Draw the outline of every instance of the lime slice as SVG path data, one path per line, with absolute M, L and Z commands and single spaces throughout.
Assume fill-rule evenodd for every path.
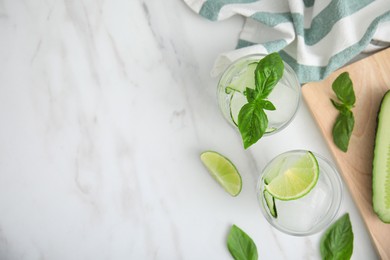
M 287 157 L 278 157 L 275 162 L 275 166 L 268 170 L 265 174 L 264 178 L 264 182 L 267 186 L 275 177 L 277 177 L 282 170 L 283 166 L 284 168 L 287 160 Z
M 241 177 L 239 173 L 236 168 L 231 161 L 222 155 L 216 152 L 212 151 L 205 151 L 200 156 L 201 160 L 211 175 L 229 194 L 233 196 L 237 196 L 241 192 L 242 186 L 242 182 Z
M 292 200 L 300 198 L 309 193 L 313 189 L 317 182 L 319 175 L 319 168 L 317 160 L 313 154 L 313 153 L 309 151 L 298 159 L 292 166 L 287 169 L 282 173 L 272 179 L 270 183 L 265 185 L 265 189 L 274 197 L 280 200 Z

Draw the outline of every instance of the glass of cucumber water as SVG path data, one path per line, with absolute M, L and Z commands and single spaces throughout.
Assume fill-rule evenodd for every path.
M 328 226 L 337 214 L 342 198 L 342 183 L 338 173 L 334 166 L 325 158 L 312 152 L 303 150 L 297 150 L 293 151 L 289 151 L 279 155 L 268 163 L 263 170 L 259 178 L 257 185 L 257 197 L 263 214 L 269 223 L 274 227 L 283 232 L 291 235 L 302 236 L 314 234 Z
M 232 126 L 237 127 L 238 115 L 241 108 L 247 103 L 247 99 L 244 93 L 246 87 L 254 89 L 255 85 L 254 72 L 259 61 L 267 55 L 261 54 L 254 54 L 242 57 L 231 64 L 222 75 L 218 83 L 217 92 L 218 103 L 223 115 Z M 268 119 L 268 126 L 265 132 L 265 135 L 276 133 L 286 127 L 291 121 L 296 113 L 299 104 L 301 91 L 300 84 L 294 71 L 287 63 L 283 62 L 284 66 L 283 76 L 274 88 L 267 99 L 272 102 L 276 109 L 272 111 L 268 110 L 266 112 Z

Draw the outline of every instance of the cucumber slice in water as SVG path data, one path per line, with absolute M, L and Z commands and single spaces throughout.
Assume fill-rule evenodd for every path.
M 267 206 L 271 215 L 275 218 L 277 218 L 277 212 L 276 208 L 275 199 L 268 191 L 264 190 L 263 195 Z
M 276 207 L 275 198 L 266 190 L 264 190 L 263 195 L 268 209 L 272 217 L 277 218 L 277 211 Z M 267 173 L 267 177 L 264 180 L 264 184 L 267 185 L 278 175 L 281 169 L 284 165 L 286 160 L 286 158 L 284 158 L 279 162 L 278 162 L 276 167 L 271 170 L 271 171 Z
M 240 71 L 238 75 L 233 78 L 229 85 L 229 86 L 226 87 L 225 92 L 228 94 L 232 92 L 232 91 L 236 91 L 241 93 L 243 94 L 247 87 L 250 88 L 255 88 L 255 76 L 254 72 L 257 66 L 257 62 L 252 62 L 247 65 Z
M 373 165 L 373 208 L 375 212 L 382 221 L 386 223 L 390 223 L 390 90 L 385 93 L 385 94 L 382 100 L 379 112 L 377 118 L 377 126 L 375 142 Z

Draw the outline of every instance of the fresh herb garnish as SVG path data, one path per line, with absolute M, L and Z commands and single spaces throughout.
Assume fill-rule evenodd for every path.
M 350 220 L 348 212 L 329 227 L 322 237 L 320 244 L 320 251 L 322 259 L 338 259 L 347 260 L 351 258 L 353 251 L 353 243 L 354 237 Z
M 233 225 L 230 230 L 229 235 L 228 233 L 227 246 L 229 251 L 235 260 L 257 260 L 258 258 L 257 248 L 255 244 L 251 238 L 243 231 L 235 225 Z
M 340 102 L 337 102 L 331 98 L 331 102 L 336 109 L 340 112 L 334 124 L 332 132 L 334 142 L 339 149 L 347 153 L 350 138 L 352 133 L 355 121 L 353 113 L 351 110 L 354 106 L 356 99 L 355 94 L 353 88 L 353 84 L 349 76 L 348 72 L 343 72 L 345 73 L 340 74 L 332 84 L 332 88 Z
M 255 89 L 246 87 L 244 94 L 246 96 L 248 103 L 241 108 L 238 117 L 238 127 L 242 137 L 245 150 L 246 149 L 258 141 L 264 134 L 268 126 L 268 118 L 264 110 L 275 110 L 275 107 L 267 98 L 277 83 L 283 76 L 284 66 L 282 59 L 278 53 L 271 53 L 259 61 L 254 72 L 255 82 Z

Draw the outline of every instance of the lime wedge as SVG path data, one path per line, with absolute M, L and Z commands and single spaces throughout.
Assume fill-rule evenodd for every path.
M 264 183 L 267 185 L 276 177 L 277 177 L 282 170 L 286 163 L 287 159 L 287 157 L 278 157 L 275 162 L 275 166 L 266 172 L 264 179 Z
M 313 154 L 313 153 L 309 151 L 298 159 L 292 166 L 287 169 L 282 173 L 272 179 L 269 184 L 265 184 L 265 189 L 275 198 L 281 200 L 292 200 L 300 198 L 309 193 L 313 189 L 316 184 L 318 180 L 319 174 L 319 168 L 317 160 Z
M 233 196 L 237 196 L 241 192 L 242 186 L 242 182 L 241 177 L 239 173 L 236 168 L 231 161 L 222 155 L 216 152 L 212 151 L 205 151 L 200 156 L 201 160 L 211 175 L 229 194 Z

